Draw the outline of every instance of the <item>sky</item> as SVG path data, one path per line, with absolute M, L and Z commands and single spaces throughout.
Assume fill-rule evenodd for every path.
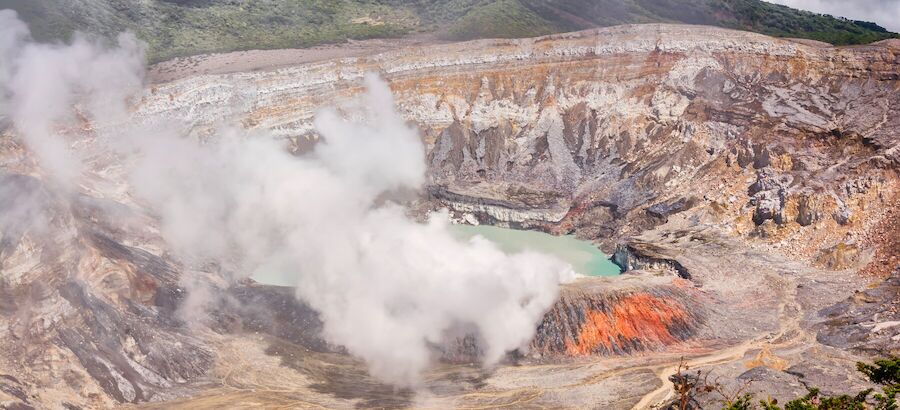
M 772 3 L 783 4 L 794 8 L 853 19 L 874 22 L 894 32 L 900 32 L 900 0 L 765 0 Z

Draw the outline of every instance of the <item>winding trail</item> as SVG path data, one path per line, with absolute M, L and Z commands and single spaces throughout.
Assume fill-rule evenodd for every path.
M 716 351 L 687 358 L 681 356 L 677 361 L 651 367 L 662 383 L 660 387 L 646 394 L 632 409 L 639 410 L 658 408 L 663 404 L 673 398 L 675 392 L 669 378 L 677 372 L 680 365 L 685 365 L 691 368 L 724 364 L 734 362 L 746 357 L 748 351 L 758 349 L 767 351 L 773 348 L 781 348 L 795 345 L 809 338 L 808 333 L 801 328 L 800 323 L 801 316 L 799 306 L 796 300 L 796 286 L 791 279 L 789 286 L 784 287 L 791 290 L 786 296 L 786 300 L 779 305 L 779 327 L 777 331 L 757 337 L 734 346 Z

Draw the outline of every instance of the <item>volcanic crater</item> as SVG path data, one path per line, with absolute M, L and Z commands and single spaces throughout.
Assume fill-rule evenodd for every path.
M 871 354 L 897 354 L 900 343 L 883 324 L 897 319 L 897 309 L 876 316 L 874 307 L 896 302 L 897 250 L 898 166 L 900 162 L 900 41 L 888 40 L 866 46 L 836 47 L 700 26 L 639 24 L 519 40 L 488 40 L 418 47 L 257 71 L 194 76 L 150 85 L 128 115 L 136 123 L 179 121 L 191 124 L 191 136 L 204 139 L 223 121 L 269 130 L 300 156 L 319 141 L 312 123 L 315 112 L 361 94 L 364 73 L 378 72 L 390 85 L 403 118 L 420 130 L 427 157 L 428 186 L 403 205 L 421 221 L 430 212 L 446 208 L 455 222 L 537 230 L 593 241 L 626 272 L 616 277 L 583 277 L 563 286 L 558 299 L 543 318 L 528 349 L 513 352 L 498 366 L 482 370 L 476 363 L 482 353 L 477 335 L 461 335 L 434 349 L 439 363 L 425 375 L 421 390 L 396 389 L 367 376 L 365 364 L 321 338 L 322 320 L 288 288 L 218 279 L 212 266 L 186 266 L 172 258 L 154 228 L 156 221 L 115 189 L 86 188 L 72 201 L 56 196 L 33 171 L 24 148 L 6 131 L 0 142 L 0 159 L 7 168 L 0 187 L 13 184 L 46 205 L 35 211 L 52 221 L 53 231 L 30 237 L 14 227 L 3 227 L 0 258 L 5 275 L 0 285 L 0 317 L 3 321 L 0 369 L 0 396 L 27 406 L 39 403 L 76 407 L 114 406 L 212 408 L 225 406 L 352 407 L 507 407 L 644 408 L 671 398 L 667 380 L 681 359 L 735 387 L 752 374 L 756 389 L 781 399 L 796 394 L 791 386 L 809 383 L 839 391 L 849 385 L 865 385 L 847 364 Z M 189 300 L 179 276 L 188 270 L 227 297 L 208 308 L 210 320 L 189 326 L 175 312 Z M 865 323 L 853 324 L 839 318 L 850 308 L 867 312 Z M 117 181 L 113 170 L 97 165 L 97 181 Z M 70 130 L 72 137 L 91 144 L 90 130 Z M 841 337 L 846 326 L 855 326 L 853 338 Z M 0 210 L 16 206 L 0 195 Z M 116 127 L 120 124 L 91 124 L 89 128 Z M 54 376 L 66 382 L 48 387 Z

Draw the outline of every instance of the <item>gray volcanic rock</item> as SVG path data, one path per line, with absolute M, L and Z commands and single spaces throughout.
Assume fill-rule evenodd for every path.
M 891 276 L 873 288 L 856 292 L 847 300 L 824 309 L 819 312 L 826 320 L 818 327 L 817 340 L 823 344 L 883 356 L 891 355 L 900 356 L 900 269 L 896 269 Z
M 811 195 L 802 195 L 798 202 L 798 213 L 796 221 L 799 224 L 803 226 L 808 226 L 818 221 L 822 217 L 821 212 L 822 204 L 817 199 L 817 198 Z
M 204 343 L 192 336 L 175 312 L 184 295 L 178 284 L 180 273 L 170 262 L 141 249 L 125 245 L 111 238 L 124 235 L 120 224 L 112 223 L 114 212 L 103 213 L 104 202 L 82 196 L 69 199 L 48 189 L 41 180 L 28 176 L 6 173 L 0 179 L 0 191 L 15 192 L 17 201 L 29 201 L 32 206 L 16 209 L 17 203 L 0 202 L 5 215 L 30 212 L 5 223 L 0 257 L 4 275 L 0 287 L 3 300 L 0 312 L 4 319 L 2 349 L 16 362 L 3 370 L 15 372 L 17 386 L 3 391 L 17 391 L 28 382 L 28 395 L 39 403 L 48 404 L 54 402 L 41 394 L 42 379 L 62 372 L 68 375 L 59 390 L 73 393 L 72 403 L 108 407 L 107 397 L 117 402 L 137 402 L 171 397 L 172 387 L 205 374 L 213 361 L 213 353 Z M 94 385 L 106 396 L 97 395 Z M 106 230 L 113 225 L 118 232 Z
M 777 223 L 782 223 L 782 211 L 784 204 L 784 190 L 768 190 L 759 192 L 753 197 L 753 202 L 757 203 L 753 216 L 753 220 L 758 226 L 768 220 L 773 220 Z
M 841 225 L 847 225 L 850 221 L 852 214 L 852 212 L 842 201 L 834 211 L 832 215 L 835 221 L 836 221 Z
M 695 198 L 687 198 L 683 197 L 673 201 L 665 202 L 661 202 L 653 205 L 646 208 L 646 212 L 650 215 L 664 220 L 672 215 L 689 209 L 695 205 L 697 201 Z

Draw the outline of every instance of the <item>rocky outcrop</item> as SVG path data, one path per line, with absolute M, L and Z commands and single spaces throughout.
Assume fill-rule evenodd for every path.
M 763 168 L 757 172 L 757 179 L 748 189 L 748 194 L 751 196 L 750 203 L 756 207 L 753 214 L 753 222 L 759 225 L 763 224 L 766 220 L 773 220 L 776 224 L 781 224 L 785 222 L 783 214 L 786 203 L 786 197 L 789 186 L 793 182 L 793 178 L 789 175 L 776 175 L 772 169 L 768 168 Z
M 319 352 L 337 353 L 346 353 L 341 347 L 329 344 L 321 337 L 322 323 L 318 313 L 296 298 L 292 288 L 261 285 L 249 281 L 224 290 L 229 297 L 217 300 L 218 306 L 211 308 L 215 318 L 215 328 L 222 333 L 233 333 L 254 332 L 272 335 L 307 350 Z
M 879 356 L 900 355 L 900 296 L 900 268 L 897 268 L 888 278 L 872 288 L 857 292 L 846 300 L 818 312 L 825 320 L 817 326 L 818 330 L 816 337 L 820 343 L 845 349 L 852 349 Z
M 814 195 L 802 195 L 798 201 L 798 209 L 797 211 L 796 222 L 802 226 L 809 226 L 816 222 L 822 218 L 822 204 Z
M 569 210 L 564 203 L 560 205 L 560 197 L 551 193 L 539 191 L 532 191 L 522 187 L 500 187 L 495 191 L 470 191 L 466 194 L 461 194 L 440 186 L 430 186 L 427 190 L 430 199 L 449 205 L 451 209 L 459 214 L 469 214 L 476 215 L 478 222 L 489 224 L 503 224 L 520 227 L 527 227 L 530 223 L 558 223 L 566 216 Z
M 48 407 L 111 407 L 115 404 L 172 398 L 173 389 L 207 373 L 215 355 L 208 345 L 195 336 L 176 313 L 185 295 L 180 285 L 181 270 L 169 261 L 140 248 L 124 244 L 123 237 L 133 242 L 141 237 L 118 220 L 130 207 L 85 196 L 68 197 L 50 189 L 39 179 L 25 175 L 5 173 L 0 179 L 0 191 L 13 194 L 18 202 L 0 201 L 3 238 L 0 259 L 3 274 L 0 278 L 0 319 L 5 324 L 0 329 L 0 349 L 4 350 L 3 360 L 0 370 L 15 373 L 15 378 L 0 382 L 24 405 L 32 405 L 32 401 Z M 48 397 L 44 394 L 47 379 L 58 381 Z M 17 392 L 29 392 L 23 400 Z
M 621 244 L 617 246 L 610 260 L 621 268 L 623 272 L 638 270 L 643 270 L 661 273 L 686 279 L 691 279 L 691 275 L 689 271 L 676 260 L 667 258 L 660 256 L 654 252 L 650 245 L 635 242 L 625 245 Z
M 672 201 L 662 202 L 652 205 L 646 208 L 647 213 L 652 216 L 660 219 L 665 220 L 670 216 L 689 209 L 693 207 L 697 202 L 696 198 L 690 197 L 689 198 L 683 197 Z
M 592 292 L 581 289 L 567 289 L 541 323 L 531 347 L 531 352 L 544 357 L 558 355 L 576 356 L 597 354 L 602 355 L 617 355 L 662 349 L 691 337 L 704 320 L 704 314 L 684 291 L 674 286 L 661 286 L 631 291 Z
M 840 243 L 835 245 L 821 250 L 814 261 L 821 266 L 833 270 L 840 270 L 852 268 L 857 264 L 861 256 L 859 247 L 854 244 Z

